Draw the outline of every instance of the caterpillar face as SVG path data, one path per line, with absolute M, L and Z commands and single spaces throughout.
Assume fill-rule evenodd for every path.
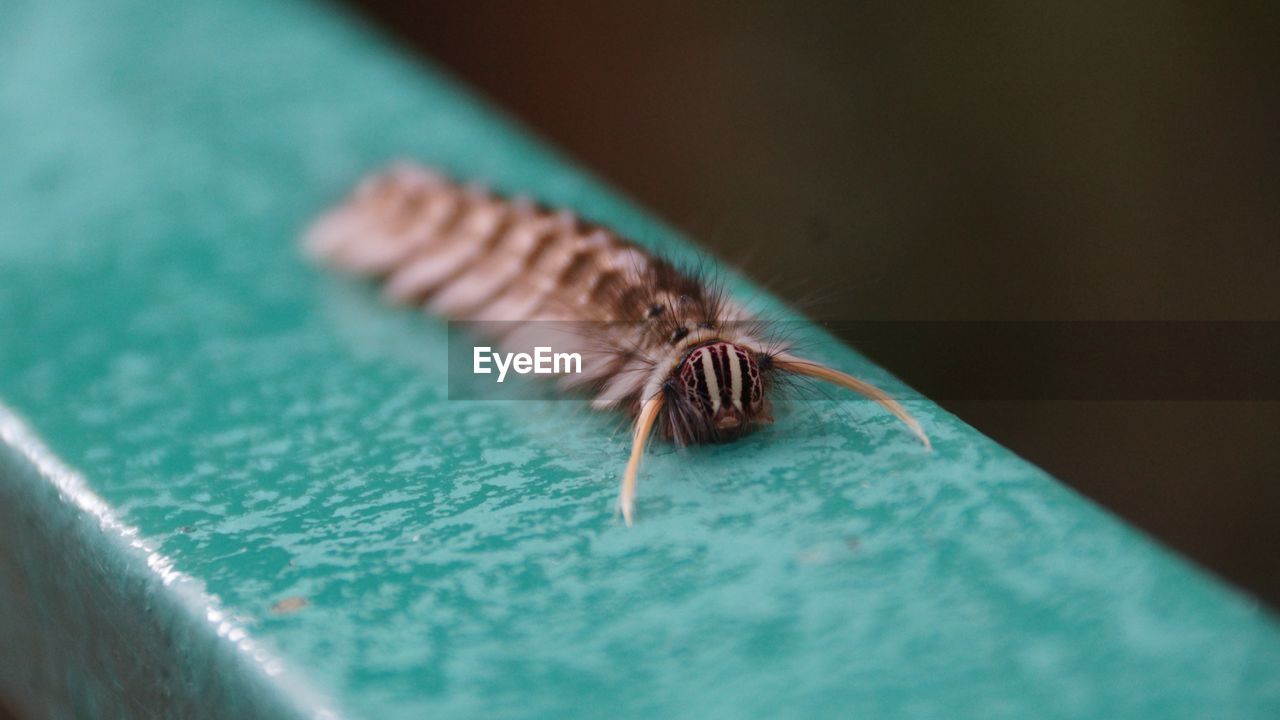
M 678 442 L 719 441 L 732 440 L 749 431 L 754 424 L 769 421 L 765 404 L 765 379 L 754 353 L 747 348 L 725 341 L 712 341 L 693 347 L 682 359 L 665 388 L 668 398 L 668 428 L 676 431 L 671 433 Z

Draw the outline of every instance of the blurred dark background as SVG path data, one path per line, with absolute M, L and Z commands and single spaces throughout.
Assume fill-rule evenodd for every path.
M 1280 321 L 1280 3 L 1171 2 L 809 3 L 750 2 L 538 3 L 349 1 L 412 48 L 438 61 L 612 183 L 820 320 Z M 836 323 L 832 330 L 990 436 L 1248 592 L 1279 606 L 1280 402 L 1274 393 L 1219 398 L 1213 391 L 1106 397 L 1106 393 L 987 396 L 969 391 L 954 332 L 902 344 L 893 332 L 848 337 L 859 326 Z M 1088 377 L 1128 384 L 1135 370 L 1109 367 L 1105 351 L 1046 355 L 1006 368 L 1034 386 L 1039 377 Z M 1209 369 L 1227 367 L 1248 342 L 1188 342 L 1183 337 L 1168 353 Z M 1020 323 L 1050 334 L 1070 324 Z

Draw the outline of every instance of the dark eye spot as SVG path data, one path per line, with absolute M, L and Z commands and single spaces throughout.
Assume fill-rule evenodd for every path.
M 647 309 L 646 316 L 650 318 L 658 317 L 664 313 L 665 307 L 660 304 L 653 304 Z
M 671 342 L 674 343 L 678 342 L 688 336 L 690 331 L 687 327 L 681 326 L 674 331 L 672 335 Z

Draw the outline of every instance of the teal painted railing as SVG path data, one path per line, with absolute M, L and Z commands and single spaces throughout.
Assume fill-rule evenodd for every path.
M 1273 616 L 1112 518 L 924 399 L 909 399 L 937 447 L 928 454 L 892 419 L 863 402 L 813 403 L 781 411 L 774 427 L 733 445 L 677 452 L 660 444 L 646 463 L 637 527 L 627 531 L 611 512 L 628 440 L 612 419 L 568 403 L 447 401 L 442 322 L 381 304 L 373 290 L 317 270 L 299 258 L 295 239 L 308 220 L 369 169 L 402 155 L 575 210 L 679 256 L 691 246 L 431 67 L 410 59 L 330 6 L 249 0 L 193 4 L 71 0 L 0 5 L 0 404 L 0 696 L 30 717 L 673 717 L 1280 718 L 1280 636 Z M 909 391 L 850 350 L 829 341 L 823 358 L 911 398 Z M 733 281 L 735 294 L 778 307 L 746 282 Z

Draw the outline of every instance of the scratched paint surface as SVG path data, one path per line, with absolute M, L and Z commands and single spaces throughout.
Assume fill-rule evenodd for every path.
M 416 312 L 385 308 L 371 289 L 325 274 L 299 260 L 294 240 L 307 221 L 365 171 L 401 154 L 570 208 L 679 256 L 688 245 L 437 72 L 391 51 L 383 40 L 325 6 L 242 0 L 187 5 L 90 0 L 5 3 L 0 19 L 0 397 L 177 567 L 203 582 L 255 637 L 359 717 L 1280 717 L 1280 633 L 1268 614 L 1142 538 L 928 402 L 912 403 L 937 445 L 928 455 L 893 421 L 864 403 L 811 402 L 780 412 L 777 425 L 739 444 L 677 452 L 660 444 L 644 466 L 637 527 L 627 532 L 610 512 L 628 443 L 616 420 L 565 402 L 452 402 L 445 399 L 445 326 Z M 905 389 L 851 351 L 828 343 L 823 358 L 903 393 Z

